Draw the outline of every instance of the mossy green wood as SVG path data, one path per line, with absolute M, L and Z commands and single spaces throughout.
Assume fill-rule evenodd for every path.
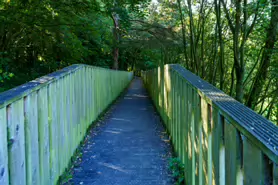
M 64 165 L 64 160 L 63 156 L 64 146 L 63 139 L 64 141 L 64 122 L 63 117 L 64 119 L 63 112 L 64 114 L 63 106 L 64 88 L 62 84 L 62 79 L 60 79 L 58 83 L 59 88 L 57 92 L 58 96 L 58 104 L 57 108 L 58 116 L 58 129 L 57 127 L 59 137 L 58 138 L 58 145 L 59 149 L 58 156 L 59 170 L 59 174 L 63 173 Z
M 24 100 L 24 104 L 25 126 L 25 141 L 26 163 L 26 183 L 29 184 L 40 184 L 39 153 L 39 145 L 38 140 L 39 142 L 38 127 L 38 97 L 36 92 L 34 92 L 27 96 Z
M 8 157 L 8 150 L 7 131 L 7 119 L 6 107 L 2 107 L 4 108 L 0 108 L 0 134 L 1 138 L 0 143 L 0 184 L 3 185 L 9 185 L 9 180 Z
M 184 116 L 183 112 L 182 101 L 182 85 L 181 81 L 182 81 L 179 77 L 178 84 L 179 89 L 178 98 L 178 123 L 179 141 L 178 140 L 179 144 L 179 149 L 180 147 L 179 156 L 184 156 L 183 155 L 184 147 L 183 148 L 183 143 L 184 127 L 183 116 Z M 181 161 L 183 160 L 182 157 L 181 157 Z
M 10 105 L 9 104 L 7 111 L 8 125 L 8 131 L 9 153 L 9 157 L 8 155 L 9 163 L 9 168 L 10 184 L 13 185 L 25 185 L 26 183 L 26 170 L 25 149 L 25 142 L 24 121 L 24 108 L 23 99 L 21 99 L 14 102 Z
M 208 105 L 208 124 L 207 141 L 208 145 L 207 150 L 207 161 L 203 161 L 207 164 L 208 172 L 207 170 L 208 176 L 208 184 L 211 185 L 212 185 L 212 127 L 211 129 L 212 125 L 212 121 L 213 117 L 212 112 L 212 106 L 210 105 Z
M 175 84 L 176 88 L 175 95 L 175 105 L 174 103 L 175 108 L 174 115 L 175 119 L 174 123 L 175 129 L 175 133 L 173 134 L 175 138 L 176 147 L 176 151 L 178 155 L 180 151 L 179 142 L 179 117 L 178 112 L 179 112 L 178 108 L 179 110 L 178 104 L 179 106 L 179 93 L 178 78 L 176 74 L 175 76 Z
M 211 156 L 212 154 L 211 160 L 212 164 L 211 171 L 212 177 L 211 183 L 212 181 L 212 185 L 217 185 L 219 184 L 220 174 L 219 170 L 220 166 L 219 167 L 220 149 L 220 143 L 222 140 L 221 135 L 220 118 L 221 120 L 220 115 L 218 110 L 216 107 L 212 107 L 211 129 Z
M 190 152 L 191 157 L 190 162 L 190 171 L 192 172 L 191 175 L 190 179 L 189 179 L 192 185 L 195 185 L 195 180 L 196 168 L 196 164 L 195 147 L 195 139 L 196 135 L 195 130 L 195 122 L 194 117 L 195 119 L 195 113 L 196 109 L 194 109 L 195 107 L 195 99 L 193 93 L 193 91 L 190 87 L 189 89 L 189 95 L 191 103 L 190 108 L 191 106 L 191 111 L 189 112 L 190 116 L 189 114 L 190 133 L 190 146 L 191 154 Z
M 200 173 L 200 176 L 202 176 L 201 183 L 199 184 L 211 184 L 210 180 L 209 178 L 211 174 L 209 174 L 209 162 L 210 162 L 208 158 L 209 154 L 209 142 L 210 128 L 209 111 L 209 107 L 206 101 L 202 98 L 201 101 L 200 105 L 201 115 L 201 120 L 200 124 L 201 130 L 200 141 L 201 139 L 200 146 L 200 152 L 202 155 L 202 157 L 200 157 L 200 160 L 202 164 L 202 169 Z
M 2 139 L 0 150 L 0 184 L 20 184 L 56 184 L 59 177 L 68 165 L 72 155 L 85 135 L 87 129 L 92 121 L 96 120 L 98 115 L 115 99 L 132 78 L 132 73 L 107 70 L 95 67 L 82 65 L 80 66 L 73 66 L 74 70 L 61 73 L 57 73 L 57 77 L 45 77 L 41 80 L 36 80 L 42 83 L 42 84 L 21 94 L 22 98 L 18 97 L 5 101 L 9 103 L 7 107 L 1 105 L 0 114 L 0 134 L 9 140 Z M 108 84 L 112 84 L 110 88 Z
M 182 145 L 183 149 L 182 156 L 182 160 L 184 165 L 187 166 L 187 155 L 188 151 L 187 140 L 188 129 L 187 124 L 187 116 L 188 111 L 187 110 L 187 105 L 186 103 L 187 99 L 186 84 L 183 80 L 182 83 L 182 100 L 181 104 L 182 108 L 182 113 L 181 113 L 183 129 L 182 136 Z M 186 172 L 185 173 L 186 175 Z
M 68 75 L 64 77 L 64 84 L 65 90 L 64 94 L 65 98 L 65 120 L 65 128 L 66 132 L 65 136 L 66 140 L 66 147 L 65 154 L 66 152 L 65 161 L 65 167 L 69 166 L 68 165 L 68 160 L 69 162 L 72 155 L 71 154 L 71 144 L 70 140 L 71 134 L 70 132 L 71 128 L 70 112 L 70 90 L 71 88 L 69 83 L 70 75 Z
M 57 95 L 57 82 L 54 82 L 49 85 L 48 90 L 48 106 L 49 126 L 49 135 L 50 141 L 49 139 L 50 153 L 50 183 L 54 185 L 57 181 L 59 177 L 59 169 L 58 156 L 59 146 L 57 141 L 59 136 L 58 129 L 58 120 L 57 122 L 58 117 L 57 112 L 57 105 L 59 102 L 56 95 Z
M 225 123 L 224 118 L 220 113 L 218 116 L 218 124 L 219 128 L 218 130 L 221 140 L 219 140 L 219 184 L 221 185 L 225 185 L 226 181 L 226 169 L 225 158 L 226 154 L 225 147 Z
M 225 184 L 230 185 L 238 185 L 242 184 L 242 180 L 241 175 L 242 175 L 241 168 L 241 153 L 242 153 L 240 145 L 241 139 L 239 134 L 237 130 L 231 123 L 226 120 L 225 121 L 225 128 L 224 133 L 225 141 L 225 169 L 226 175 L 225 180 L 226 180 Z
M 243 143 L 243 168 L 244 172 L 243 173 L 244 177 L 244 181 L 243 184 L 246 185 L 257 185 L 268 184 L 268 182 L 265 182 L 264 169 L 265 163 L 269 161 L 265 161 L 265 159 L 261 150 L 260 150 L 254 145 L 246 138 L 244 136 Z
M 275 160 L 275 156 L 263 147 L 262 144 L 254 142 L 254 137 L 240 127 L 240 125 L 223 110 L 219 110 L 216 104 L 209 99 L 203 92 L 189 83 L 185 87 L 184 92 L 179 82 L 182 78 L 186 84 L 187 79 L 178 75 L 179 73 L 168 65 L 164 66 L 165 75 L 160 74 L 161 69 L 156 69 L 142 73 L 144 81 L 158 110 L 162 117 L 165 112 L 168 115 L 166 120 L 163 119 L 170 135 L 176 151 L 179 157 L 184 158 L 186 182 L 188 184 L 241 184 L 256 181 L 261 175 L 261 179 L 273 178 L 273 184 L 277 183 L 277 164 L 272 162 L 266 163 L 270 158 Z M 256 164 L 252 158 L 259 158 L 255 155 L 252 157 L 250 151 L 254 151 L 263 155 L 262 169 L 253 173 L 251 169 Z M 200 106 L 202 123 L 200 124 L 196 106 L 195 92 L 197 92 L 206 108 Z M 165 80 L 166 94 L 163 99 L 166 106 L 161 106 L 161 89 L 157 80 L 159 75 L 161 81 Z M 244 152 L 244 144 L 241 139 L 243 135 L 251 139 L 249 143 L 257 149 L 251 148 L 249 153 Z M 180 144 L 180 134 L 185 135 L 184 147 L 185 155 L 180 151 L 183 145 Z M 182 119 L 183 108 L 187 112 Z M 249 174 L 263 173 L 260 175 L 246 175 Z M 184 129 L 181 123 L 186 122 Z M 185 100 L 184 106 L 179 104 Z
M 272 170 L 273 176 L 273 185 L 278 185 L 278 164 L 275 164 L 274 162 L 273 167 L 273 172 Z
M 59 129 L 59 151 L 60 149 L 59 156 L 59 164 L 60 162 L 59 169 L 60 173 L 64 173 L 63 172 L 65 168 L 65 155 L 64 151 L 66 151 L 65 149 L 66 145 L 65 140 L 65 122 L 64 117 L 65 112 L 64 97 L 65 97 L 64 94 L 65 92 L 63 83 L 64 77 L 59 80 L 59 85 L 60 87 L 59 92 L 60 96 L 58 97 L 60 98 L 59 105 L 59 114 L 60 118 Z
M 173 103 L 172 120 L 172 140 L 174 147 L 175 152 L 177 153 L 178 148 L 177 147 L 177 136 L 176 121 L 177 117 L 176 116 L 176 108 L 177 102 L 176 98 L 177 99 L 176 95 L 177 93 L 176 78 L 176 74 L 174 74 L 173 77 L 172 86 L 173 84 L 172 88 L 173 94 Z
M 170 88 L 170 116 L 169 129 L 169 133 L 171 137 L 172 140 L 173 136 L 173 124 L 174 118 L 173 119 L 174 112 L 173 114 L 174 106 L 174 92 L 173 88 L 174 90 L 173 79 L 174 79 L 172 74 L 170 77 L 171 90 Z
M 194 162 L 192 166 L 192 168 L 194 172 L 194 177 L 193 175 L 194 181 L 193 179 L 193 184 L 197 184 L 195 185 L 201 184 L 202 180 L 202 166 L 203 168 L 202 161 L 202 148 L 201 150 L 202 142 L 202 131 L 200 115 L 200 98 L 197 93 L 194 89 L 190 89 L 192 90 L 193 108 L 193 116 L 192 121 L 193 134 L 195 135 L 192 135 L 193 147 L 193 152 Z
M 69 132 L 68 136 L 69 136 L 68 140 L 69 144 L 69 159 L 68 159 L 70 162 L 71 157 L 74 153 L 75 149 L 73 139 L 74 132 L 73 131 L 74 127 L 73 116 L 73 84 L 71 84 L 73 80 L 73 76 L 71 73 L 68 77 L 67 81 L 68 91 L 68 106 L 67 119 L 69 123 Z
M 61 149 L 60 156 L 60 173 L 61 173 L 65 170 L 66 164 L 65 165 L 66 157 L 66 150 L 67 146 L 66 139 L 66 127 L 65 112 L 66 108 L 65 103 L 65 94 L 66 92 L 64 82 L 65 77 L 64 77 L 59 80 L 59 83 L 61 87 L 60 91 L 61 93 L 60 99 L 61 97 L 60 105 L 61 103 L 60 111 L 61 109 L 60 113 L 61 117 L 60 121 L 60 151 Z M 81 68 L 80 70 L 82 70 Z
M 50 164 L 49 141 L 49 137 L 48 116 L 48 104 L 47 87 L 42 87 L 38 92 L 38 114 L 39 122 L 38 120 L 39 140 L 39 146 L 40 166 L 40 176 L 41 184 L 50 184 Z
M 189 99 L 188 84 L 186 83 L 184 88 L 185 96 L 185 112 L 186 110 L 185 119 L 185 126 L 186 130 L 185 137 L 185 146 L 186 150 L 185 157 L 185 179 L 186 183 L 189 183 L 190 175 L 191 175 L 189 170 L 190 168 L 190 155 L 191 149 L 189 143 L 190 139 L 190 127 L 191 129 L 189 122 L 189 112 L 190 108 L 189 103 Z

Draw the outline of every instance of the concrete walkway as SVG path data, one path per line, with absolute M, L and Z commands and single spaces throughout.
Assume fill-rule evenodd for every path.
M 126 94 L 120 98 L 97 128 L 92 129 L 82 150 L 83 154 L 79 163 L 73 170 L 73 177 L 70 182 L 71 184 L 96 185 L 167 185 L 174 184 L 168 170 L 168 161 L 171 156 L 171 149 L 170 144 L 164 141 L 165 134 L 163 128 L 147 94 L 143 86 L 141 79 L 135 78 L 131 84 Z

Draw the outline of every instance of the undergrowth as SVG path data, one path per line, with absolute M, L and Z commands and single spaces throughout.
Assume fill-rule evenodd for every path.
M 175 181 L 175 185 L 180 185 L 184 184 L 185 180 L 184 173 L 184 165 L 180 160 L 179 158 L 170 158 L 169 163 L 169 168 Z

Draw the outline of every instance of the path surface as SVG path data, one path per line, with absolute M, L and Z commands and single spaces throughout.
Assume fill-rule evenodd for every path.
M 104 120 L 97 129 L 96 127 L 91 131 L 86 143 L 82 150 L 82 160 L 73 170 L 73 178 L 70 182 L 72 184 L 95 185 L 168 185 L 173 184 L 169 172 L 167 168 L 168 164 L 168 160 L 171 154 L 171 149 L 169 144 L 163 140 L 164 130 L 145 90 L 142 83 L 141 79 L 135 78 L 124 96 L 122 96 L 112 108 Z

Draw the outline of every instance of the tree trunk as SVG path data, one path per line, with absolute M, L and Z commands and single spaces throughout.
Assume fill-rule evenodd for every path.
M 190 24 L 190 41 L 191 55 L 192 71 L 196 73 L 197 74 L 198 74 L 198 70 L 199 68 L 197 58 L 195 43 L 195 34 L 194 29 L 195 29 L 194 25 L 192 9 L 191 0 L 187 0 L 189 10 Z
M 116 13 L 112 13 L 111 17 L 112 17 L 114 23 L 113 34 L 114 39 L 113 52 L 112 51 L 113 55 L 113 69 L 118 70 L 119 68 L 119 60 L 118 62 L 119 56 L 119 50 L 118 45 L 120 40 L 119 29 L 119 17 Z
M 243 88 L 244 66 L 241 65 L 242 60 L 239 58 L 244 57 L 240 55 L 244 53 L 241 53 L 240 51 L 239 44 L 240 30 L 240 26 L 241 8 L 241 0 L 236 0 L 236 8 L 235 23 L 235 27 L 233 37 L 233 44 L 234 60 L 236 75 L 236 97 L 234 98 L 240 102 L 244 101 L 243 100 Z
M 217 27 L 219 43 L 220 48 L 219 59 L 220 75 L 220 90 L 223 90 L 224 78 L 224 44 L 222 34 L 221 16 L 221 14 L 220 1 L 218 4 L 218 0 L 215 0 L 215 7 L 216 17 Z
M 185 30 L 184 17 L 182 11 L 181 4 L 180 0 L 177 0 L 179 9 L 180 17 L 180 19 L 182 27 L 183 44 L 183 50 L 186 63 L 187 70 L 188 68 L 189 70 L 189 66 L 187 52 L 186 46 L 187 47 L 186 41 Z
M 267 30 L 267 35 L 265 43 L 264 51 L 263 52 L 262 57 L 259 68 L 255 77 L 254 83 L 252 84 L 246 105 L 251 108 L 254 109 L 256 104 L 256 102 L 264 85 L 265 80 L 267 76 L 270 63 L 271 57 L 275 43 L 277 39 L 278 29 L 278 23 L 277 25 L 278 19 L 278 0 L 272 0 L 271 17 L 271 18 L 269 26 Z

